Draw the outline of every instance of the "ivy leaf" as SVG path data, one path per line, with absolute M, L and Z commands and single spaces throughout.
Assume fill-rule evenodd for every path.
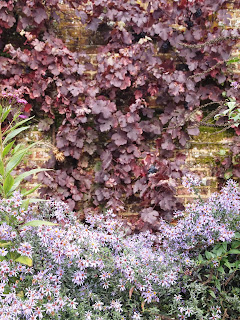
M 187 130 L 188 134 L 191 135 L 198 135 L 199 133 L 200 132 L 198 127 L 188 127 Z
M 123 133 L 116 133 L 112 135 L 112 139 L 115 143 L 118 146 L 125 145 L 127 142 L 126 135 Z
M 83 11 L 75 10 L 76 16 L 80 18 L 82 23 L 85 24 L 88 18 L 88 15 Z
M 40 24 L 42 21 L 47 19 L 48 17 L 44 9 L 41 8 L 37 8 L 34 14 L 34 21 L 38 24 Z
M 60 73 L 60 69 L 58 65 L 56 64 L 52 64 L 48 66 L 48 68 L 51 72 L 53 75 L 58 76 Z
M 91 105 L 92 113 L 95 114 L 102 114 L 104 118 L 105 119 L 109 119 L 112 115 L 113 112 L 116 111 L 116 107 L 115 103 L 105 100 L 97 99 L 99 100 L 93 101 L 92 101 Z
M 138 128 L 132 128 L 127 134 L 127 136 L 130 140 L 135 141 L 137 141 L 141 135 L 142 133 L 142 129 Z
M 109 131 L 113 124 L 112 121 L 112 119 L 104 120 L 106 119 L 99 119 L 98 121 L 100 122 L 99 127 L 101 132 Z
M 34 47 L 35 50 L 39 52 L 43 51 L 43 50 L 45 46 L 45 42 L 40 41 L 37 39 L 35 39 L 32 43 Z
M 150 208 L 143 209 L 140 214 L 141 214 L 141 218 L 143 221 L 153 225 L 155 224 L 159 216 L 159 215 L 158 211 L 154 210 L 152 207 L 148 207 Z
M 83 83 L 80 81 L 78 81 L 74 84 L 76 85 L 70 85 L 68 88 L 68 89 L 72 94 L 75 97 L 84 92 Z
M 87 25 L 87 28 L 92 31 L 96 31 L 101 21 L 101 20 L 97 18 L 93 18 L 91 22 Z
M 104 151 L 101 155 L 102 165 L 103 170 L 106 170 L 108 167 L 109 169 L 109 167 L 111 163 L 113 158 L 112 157 L 112 153 L 108 150 Z

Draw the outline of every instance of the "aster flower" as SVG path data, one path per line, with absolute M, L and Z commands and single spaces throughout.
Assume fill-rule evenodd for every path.
M 0 256 L 5 256 L 9 253 L 8 252 L 5 248 L 0 248 Z
M 92 314 L 92 312 L 91 311 L 87 311 L 85 314 L 85 320 L 91 320 Z
M 96 310 L 100 310 L 100 312 L 103 308 L 103 303 L 101 301 L 97 301 L 93 306 L 94 309 Z
M 140 313 L 136 312 L 135 311 L 132 317 L 132 319 L 137 320 L 141 320 L 141 317 Z

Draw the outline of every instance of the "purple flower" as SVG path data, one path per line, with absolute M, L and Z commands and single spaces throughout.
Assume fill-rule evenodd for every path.
M 19 118 L 24 119 L 29 118 L 25 115 L 19 115 Z
M 239 83 L 236 81 L 235 81 L 231 83 L 231 85 L 235 90 L 239 88 Z
M 27 104 L 28 102 L 24 99 L 19 99 L 18 97 L 17 101 L 18 103 L 23 104 Z

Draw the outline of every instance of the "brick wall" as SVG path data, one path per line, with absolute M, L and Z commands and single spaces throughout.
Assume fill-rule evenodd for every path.
M 40 144 L 37 144 L 31 151 L 31 155 L 23 159 L 23 161 L 22 166 L 31 168 L 29 170 L 33 168 L 42 168 L 45 162 L 49 160 L 50 158 L 51 145 L 51 141 L 50 137 L 46 137 L 42 132 L 37 130 L 37 128 L 34 128 L 34 129 L 23 135 L 19 137 L 19 143 L 26 143 L 26 141 L 29 143 L 37 142 Z M 27 180 L 23 187 L 29 190 L 35 187 L 38 183 L 37 176 L 35 175 L 28 179 Z M 37 190 L 32 194 L 28 196 L 34 198 L 38 198 L 39 194 Z
M 208 128 L 201 128 L 201 134 L 190 142 L 188 148 L 183 150 L 187 156 L 186 164 L 189 169 L 203 178 L 204 185 L 202 188 L 202 194 L 203 198 L 209 197 L 212 192 L 216 190 L 217 186 L 216 178 L 214 178 L 213 167 L 216 157 L 223 157 L 228 151 L 231 141 L 231 136 L 225 132 L 217 134 Z M 103 39 L 101 38 L 101 34 L 87 31 L 81 23 L 79 18 L 75 15 L 73 11 L 66 7 L 62 6 L 62 11 L 60 14 L 60 22 L 57 28 L 58 36 L 63 39 L 68 48 L 73 51 L 78 50 L 87 52 L 91 57 L 92 62 L 96 62 L 96 54 L 98 47 L 103 44 Z M 42 146 L 35 149 L 29 161 L 29 164 L 36 164 L 40 167 L 49 157 L 49 149 Z M 191 201 L 192 197 L 180 184 L 177 190 L 178 197 L 182 199 L 184 202 Z M 240 10 L 232 10 L 230 6 L 229 10 L 232 12 L 232 25 L 240 28 Z M 233 56 L 238 56 L 240 53 L 240 41 L 233 51 Z M 42 134 L 37 131 L 34 131 L 30 134 L 38 140 Z M 235 68 L 235 72 L 240 74 L 240 64 L 236 64 Z M 155 100 L 151 98 L 150 105 L 151 108 L 155 108 Z M 94 71 L 89 73 L 90 78 L 94 77 Z M 30 183 L 33 185 L 34 181 Z

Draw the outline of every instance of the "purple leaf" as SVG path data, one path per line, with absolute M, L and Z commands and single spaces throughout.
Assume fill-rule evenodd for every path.
M 200 132 L 198 127 L 191 127 L 187 128 L 187 131 L 189 135 L 198 135 L 199 133 Z
M 101 132 L 109 131 L 113 124 L 112 121 L 112 119 L 107 120 L 103 119 L 100 119 L 98 120 L 100 123 L 99 127 Z
M 101 20 L 97 18 L 93 18 L 91 22 L 87 25 L 87 28 L 92 31 L 96 31 L 101 21 Z
M 125 145 L 127 142 L 126 136 L 125 134 L 120 132 L 121 133 L 116 133 L 112 135 L 112 139 L 115 143 L 118 146 Z
M 40 8 L 36 9 L 36 10 L 34 14 L 34 21 L 38 24 L 39 24 L 44 20 L 48 18 L 48 17 L 44 9 Z
M 85 24 L 87 20 L 88 16 L 87 15 L 84 11 L 81 11 L 75 10 L 76 16 L 80 18 L 82 23 Z
M 115 103 L 111 102 L 107 100 L 99 100 L 101 99 L 93 101 L 92 102 L 90 106 L 93 114 L 99 114 L 101 113 L 105 119 L 107 119 L 111 117 L 113 112 L 116 110 L 116 106 Z
M 110 165 L 112 161 L 112 153 L 108 150 L 107 150 L 103 152 L 100 157 L 102 161 L 102 166 L 103 170 L 107 170 L 105 169 L 109 168 Z
M 127 136 L 130 140 L 135 141 L 136 141 L 140 138 L 142 133 L 142 129 L 138 128 L 132 128 L 127 134 Z
M 43 51 L 43 50 L 45 46 L 45 42 L 40 41 L 37 39 L 36 39 L 31 43 L 34 45 L 34 49 L 39 52 Z
M 84 92 L 83 83 L 80 81 L 78 81 L 74 84 L 76 85 L 70 85 L 68 88 L 68 89 L 72 94 L 75 97 Z
M 141 219 L 145 222 L 149 223 L 150 224 L 154 224 L 157 220 L 159 216 L 159 213 L 151 207 L 143 209 L 140 213 L 141 215 Z

